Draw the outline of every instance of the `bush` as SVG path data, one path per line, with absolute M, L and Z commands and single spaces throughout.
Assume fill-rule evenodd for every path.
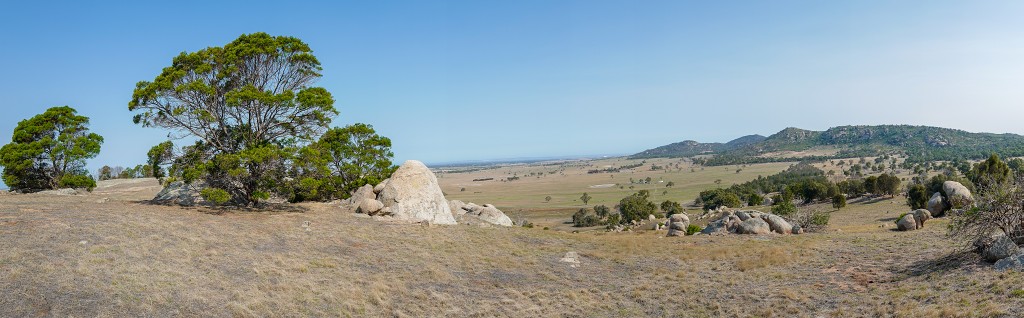
M 741 206 L 741 201 L 737 195 L 724 189 L 719 188 L 717 189 L 708 190 L 700 192 L 698 198 L 694 201 L 703 203 L 703 209 L 710 210 L 716 209 L 722 206 L 737 208 Z
M 838 209 L 845 207 L 847 203 L 845 195 L 841 194 L 837 194 L 832 197 L 832 204 L 833 208 Z
M 763 202 L 764 201 L 762 196 L 755 193 L 752 193 L 748 196 L 747 201 L 747 205 L 750 206 L 760 206 Z
M 91 192 L 96 186 L 96 182 L 90 176 L 82 175 L 64 175 L 59 181 L 59 188 L 85 188 Z
M 913 210 L 926 208 L 927 202 L 929 199 L 927 192 L 927 188 L 923 185 L 919 184 L 916 184 L 909 187 L 907 191 L 907 203 Z
M 586 227 L 595 226 L 600 224 L 600 218 L 593 214 L 590 214 L 588 209 L 584 208 L 581 208 L 573 215 L 572 220 L 575 227 Z
M 779 203 L 775 205 L 771 208 L 772 213 L 781 216 L 789 216 L 793 214 L 797 211 L 796 207 L 789 201 L 784 200 Z
M 646 219 L 650 215 L 655 214 L 658 207 L 654 203 L 649 201 L 649 192 L 645 190 L 642 190 L 638 192 L 620 200 L 618 208 L 622 217 L 620 221 L 621 222 L 627 223 L 631 221 L 641 221 Z
M 206 188 L 201 190 L 200 194 L 203 199 L 215 205 L 221 205 L 228 202 L 231 198 L 230 194 L 226 191 L 222 189 L 216 188 Z
M 815 232 L 826 228 L 830 220 L 830 212 L 822 210 L 806 210 L 802 211 L 799 211 L 793 214 L 792 222 L 800 226 L 805 232 Z
M 901 213 L 893 222 L 898 224 L 901 219 L 909 213 Z
M 693 224 L 691 224 L 687 226 L 686 231 L 686 235 L 693 235 L 702 231 L 702 228 L 700 226 Z

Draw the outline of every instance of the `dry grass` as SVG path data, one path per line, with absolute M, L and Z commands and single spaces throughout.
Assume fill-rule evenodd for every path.
M 922 231 L 898 232 L 880 226 L 905 209 L 898 199 L 856 203 L 833 214 L 831 231 L 802 235 L 664 237 L 664 232 L 643 231 L 627 233 L 545 231 L 541 229 L 383 224 L 328 204 L 300 204 L 290 211 L 260 212 L 214 211 L 150 205 L 139 202 L 157 191 L 153 182 L 101 188 L 87 196 L 8 195 L 0 200 L 0 316 L 226 316 L 249 317 L 280 316 L 400 317 L 453 316 L 631 317 L 640 316 L 701 317 L 819 316 L 824 317 L 993 317 L 1017 315 L 1024 307 L 1024 273 L 998 273 L 969 254 L 958 255 L 944 234 L 943 220 L 931 221 Z M 577 251 L 582 259 L 579 269 L 557 261 L 568 251 Z

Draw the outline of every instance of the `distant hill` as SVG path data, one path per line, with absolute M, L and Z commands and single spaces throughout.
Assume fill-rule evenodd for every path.
M 927 126 L 889 125 L 863 126 L 835 126 L 825 131 L 813 131 L 790 127 L 768 137 L 753 135 L 741 137 L 727 143 L 701 143 L 690 140 L 654 148 L 635 154 L 630 158 L 689 157 L 702 154 L 716 155 L 706 160 L 706 164 L 715 165 L 817 159 L 845 158 L 886 154 L 898 154 L 907 156 L 909 161 L 916 162 L 946 160 L 983 159 L 993 152 L 1005 157 L 1024 156 L 1024 136 L 1013 134 L 972 133 L 961 130 Z M 798 152 L 815 148 L 832 147 L 834 154 L 823 155 L 764 156 L 768 154 L 787 151 Z

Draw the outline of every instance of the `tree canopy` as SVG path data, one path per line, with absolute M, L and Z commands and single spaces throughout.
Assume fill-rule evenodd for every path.
M 103 138 L 99 135 L 88 131 L 89 118 L 77 114 L 76 110 L 68 106 L 49 108 L 43 113 L 18 123 L 14 131 L 11 142 L 0 149 L 0 164 L 4 167 L 3 180 L 13 190 L 30 192 L 63 187 L 94 187 L 95 181 L 88 177 L 85 168 L 85 159 L 92 158 L 99 153 Z

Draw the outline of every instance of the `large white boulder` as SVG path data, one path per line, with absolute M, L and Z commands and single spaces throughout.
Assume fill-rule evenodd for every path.
M 783 218 L 776 215 L 770 214 L 761 214 L 761 219 L 767 223 L 772 231 L 781 234 L 792 234 L 793 226 Z
M 747 220 L 739 223 L 736 233 L 741 234 L 767 234 L 771 232 L 769 224 L 760 218 L 751 218 Z
M 459 216 L 463 219 L 471 218 L 492 224 L 504 226 L 513 226 L 513 223 L 511 219 L 501 211 L 491 204 L 486 204 L 483 206 L 479 206 L 471 203 L 462 209 L 466 212 Z M 470 224 L 474 222 L 466 222 Z
M 913 212 L 905 215 L 900 219 L 898 220 L 897 225 L 897 229 L 901 231 L 911 231 L 917 229 L 917 222 L 915 218 Z
M 391 215 L 397 219 L 416 222 L 427 221 L 431 224 L 457 224 L 451 212 L 448 201 L 446 200 L 434 174 L 421 162 L 413 160 L 408 160 L 397 169 L 383 188 L 377 198 L 389 211 Z
M 969 206 L 973 203 L 973 198 L 969 190 L 964 186 L 958 182 L 954 181 L 945 181 L 943 184 L 943 190 L 945 193 L 947 199 L 952 207 L 957 208 L 961 208 Z

